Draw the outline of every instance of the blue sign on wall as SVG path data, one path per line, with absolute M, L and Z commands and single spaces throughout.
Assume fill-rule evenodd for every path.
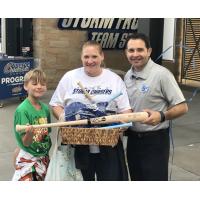
M 26 91 L 24 90 L 23 85 L 24 75 L 33 68 L 33 58 L 29 58 L 11 59 L 6 58 L 4 59 L 0 59 L 0 99 L 4 99 L 12 97 L 24 96 L 26 95 Z

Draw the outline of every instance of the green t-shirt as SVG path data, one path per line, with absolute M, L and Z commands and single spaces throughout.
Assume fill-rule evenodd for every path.
M 14 119 L 14 124 L 15 136 L 17 140 L 18 145 L 20 148 L 36 157 L 49 155 L 48 154 L 51 147 L 51 139 L 49 135 L 51 131 L 51 129 L 46 128 L 42 128 L 34 129 L 34 133 L 33 140 L 32 144 L 28 147 L 23 145 L 22 137 L 24 136 L 25 132 L 17 132 L 15 128 L 17 124 L 22 125 L 30 124 L 30 125 L 51 123 L 50 117 L 50 113 L 49 109 L 47 105 L 41 102 L 39 102 L 41 106 L 41 110 L 36 110 L 33 106 L 28 99 L 25 99 L 17 108 L 15 112 Z

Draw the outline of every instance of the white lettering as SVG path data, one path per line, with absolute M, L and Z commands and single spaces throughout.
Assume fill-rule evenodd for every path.
M 138 20 L 135 18 L 120 18 L 117 23 L 116 25 L 116 29 L 120 29 L 131 30 L 136 30 L 138 27 Z
M 102 18 L 99 25 L 99 28 L 107 28 L 111 29 L 114 19 L 115 18 Z
M 125 19 L 125 21 L 124 21 L 122 29 L 130 29 L 132 19 L 131 21 L 130 17 L 129 19 Z
M 116 29 L 120 29 L 119 28 L 121 24 L 123 20 L 124 22 L 124 18 L 119 18 L 116 26 Z
M 128 36 L 129 35 L 133 33 L 123 33 L 121 37 L 121 41 L 119 43 L 118 48 L 123 48 L 125 44 L 126 40 L 126 39 Z
M 101 43 L 102 48 L 106 48 L 104 47 L 106 46 L 109 35 L 109 33 L 104 33 L 101 40 L 100 45 Z
M 131 30 L 135 30 L 138 29 L 138 19 L 137 18 L 133 18 L 133 21 L 131 26 Z
M 93 18 L 91 21 L 89 28 L 98 28 L 99 20 L 99 18 Z
M 102 32 L 98 33 L 100 32 L 94 32 L 92 33 L 93 37 L 92 36 L 93 40 L 94 40 L 98 42 L 101 42 L 101 36 L 104 34 Z
M 118 40 L 119 34 L 120 33 L 110 33 L 108 39 L 107 38 L 107 43 L 105 47 L 108 48 L 115 48 L 116 45 Z
M 90 24 L 91 18 L 83 18 L 81 25 L 81 28 L 88 28 Z
M 113 29 L 120 30 L 118 29 L 129 30 L 136 30 L 138 27 L 138 19 L 136 18 L 66 18 L 61 20 L 61 27 L 64 28 L 69 29 L 67 28 L 88 29 L 94 29 L 92 28 L 99 29 Z M 115 27 L 112 26 L 115 24 Z
M 101 44 L 103 48 L 124 48 L 125 42 L 127 38 L 128 35 L 132 33 L 138 29 L 138 18 L 67 18 L 65 19 L 60 19 L 58 25 L 63 27 L 63 29 L 69 29 L 71 28 L 81 30 L 88 30 L 88 39 L 97 41 L 97 42 Z M 10 70 L 10 67 L 8 66 L 6 71 Z M 93 30 L 89 31 L 91 30 L 89 29 L 95 29 Z M 99 29 L 98 31 L 96 30 Z
M 119 37 L 119 33 L 114 33 L 104 32 L 106 33 L 98 32 L 92 32 L 92 40 L 94 40 L 100 43 L 103 49 L 104 48 L 115 48 L 116 45 Z
M 70 27 L 70 26 L 72 23 L 73 18 L 66 18 L 68 19 L 64 19 L 62 23 L 62 27 L 66 28 Z
M 1 78 L 1 84 L 7 84 L 14 83 L 23 82 L 24 77 L 22 76 L 17 76 L 15 77 L 11 77 Z
M 96 37 L 98 34 L 98 32 L 92 32 L 92 36 L 91 40 L 96 40 L 97 42 Z
M 78 23 L 80 19 L 81 18 L 75 18 L 75 21 L 73 25 L 73 28 L 77 27 Z

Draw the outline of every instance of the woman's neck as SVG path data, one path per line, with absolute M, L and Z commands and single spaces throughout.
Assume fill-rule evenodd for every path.
M 90 72 L 86 70 L 84 70 L 87 75 L 91 77 L 96 77 L 100 75 L 102 73 L 103 69 L 102 68 L 98 68 L 100 69 L 93 71 L 95 72 Z

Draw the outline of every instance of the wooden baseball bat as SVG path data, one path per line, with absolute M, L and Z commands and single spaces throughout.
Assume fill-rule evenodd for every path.
M 90 102 L 90 103 L 94 104 L 95 103 L 92 98 L 91 96 L 85 89 L 81 82 L 80 81 L 78 82 L 77 83 L 82 90 L 85 96 Z
M 107 124 L 117 122 L 121 122 L 125 123 L 132 122 L 141 122 L 148 118 L 148 113 L 146 112 L 136 112 L 134 113 L 130 113 L 111 115 L 105 116 L 93 118 L 73 121 L 60 122 L 45 124 L 36 125 L 32 125 L 33 128 L 44 128 L 55 127 L 68 126 L 81 125 L 100 124 Z M 19 132 L 24 131 L 27 127 L 29 125 L 16 125 L 16 131 Z

